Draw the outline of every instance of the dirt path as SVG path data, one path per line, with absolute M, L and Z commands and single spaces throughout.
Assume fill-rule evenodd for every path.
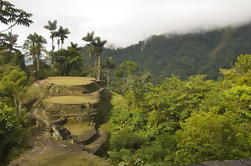
M 33 143 L 33 148 L 21 154 L 19 158 L 13 161 L 8 165 L 11 166 L 106 166 L 110 165 L 108 162 L 96 156 L 82 150 L 83 147 L 79 145 L 69 143 L 71 142 L 69 141 L 59 141 L 55 140 L 50 136 L 49 132 L 43 131 L 41 131 L 38 135 L 34 137 Z

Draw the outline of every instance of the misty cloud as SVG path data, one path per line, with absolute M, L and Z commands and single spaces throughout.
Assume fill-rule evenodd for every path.
M 16 27 L 12 30 L 16 33 L 20 34 L 20 39 L 22 42 L 29 33 L 37 32 L 48 38 L 49 34 L 43 27 L 47 22 L 49 20 L 58 20 L 58 24 L 68 28 L 71 32 L 71 34 L 68 41 L 76 42 L 82 45 L 83 43 L 80 39 L 89 31 L 94 31 L 102 38 L 108 40 L 110 44 L 121 47 L 136 43 L 154 34 L 173 33 L 185 33 L 200 29 L 207 30 L 223 27 L 231 25 L 235 26 L 241 24 L 251 21 L 251 12 L 250 8 L 251 4 L 251 0 L 74 0 L 72 1 L 66 0 L 10 0 L 16 7 L 21 8 L 33 14 L 34 23 L 30 28 Z M 0 29 L 4 29 L 2 25 Z

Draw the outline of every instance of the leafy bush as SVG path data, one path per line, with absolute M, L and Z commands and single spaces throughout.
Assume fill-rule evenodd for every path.
M 132 149 L 136 150 L 136 149 L 140 148 L 144 141 L 144 139 L 135 133 L 123 130 L 114 134 L 111 140 L 111 147 L 115 150 L 119 150 L 124 148 L 128 149 Z
M 181 130 L 177 131 L 177 146 L 178 150 L 176 152 L 176 162 L 182 165 L 186 165 L 194 163 L 198 163 L 204 161 L 213 160 L 217 160 L 238 159 L 248 157 L 251 153 L 251 141 L 250 143 L 251 135 L 243 127 L 237 124 L 234 124 L 232 119 L 228 116 L 218 115 L 211 113 L 201 113 L 195 114 L 193 116 L 186 120 L 186 122 L 181 124 Z

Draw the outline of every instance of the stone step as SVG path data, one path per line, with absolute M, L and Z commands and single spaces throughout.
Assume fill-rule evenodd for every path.
M 94 125 L 82 124 L 65 124 L 64 127 L 71 132 L 72 142 L 74 143 L 83 145 L 88 144 L 93 141 L 97 133 Z
M 37 110 L 39 109 L 35 109 L 32 113 L 32 114 L 37 121 L 42 125 L 48 128 L 50 128 L 52 124 L 64 124 L 66 122 L 66 118 L 62 117 L 57 118 L 49 117 L 43 114 L 40 114 L 42 113 Z
M 85 145 L 83 148 L 83 150 L 93 154 L 96 154 L 105 143 L 107 141 L 108 135 L 109 134 L 105 129 L 101 128 L 99 129 L 98 130 L 97 136 L 95 140 L 89 144 Z

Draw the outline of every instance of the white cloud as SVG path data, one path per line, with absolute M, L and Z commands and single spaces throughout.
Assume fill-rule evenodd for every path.
M 205 29 L 205 30 L 232 25 L 236 25 L 251 21 L 251 12 L 250 8 L 251 4 L 251 0 L 71 0 L 73 1 L 65 0 L 9 0 L 19 8 L 21 8 L 33 14 L 34 24 L 29 28 L 15 27 L 13 31 L 20 34 L 20 40 L 23 41 L 28 34 L 36 31 L 37 32 L 47 37 L 50 35 L 43 27 L 47 22 L 49 20 L 58 20 L 58 24 L 70 29 L 71 33 L 68 40 L 82 44 L 81 38 L 89 31 L 94 31 L 102 38 L 107 40 L 117 46 L 124 46 L 135 43 L 148 37 L 154 34 L 171 33 L 169 32 L 185 33 L 190 32 L 196 29 Z

